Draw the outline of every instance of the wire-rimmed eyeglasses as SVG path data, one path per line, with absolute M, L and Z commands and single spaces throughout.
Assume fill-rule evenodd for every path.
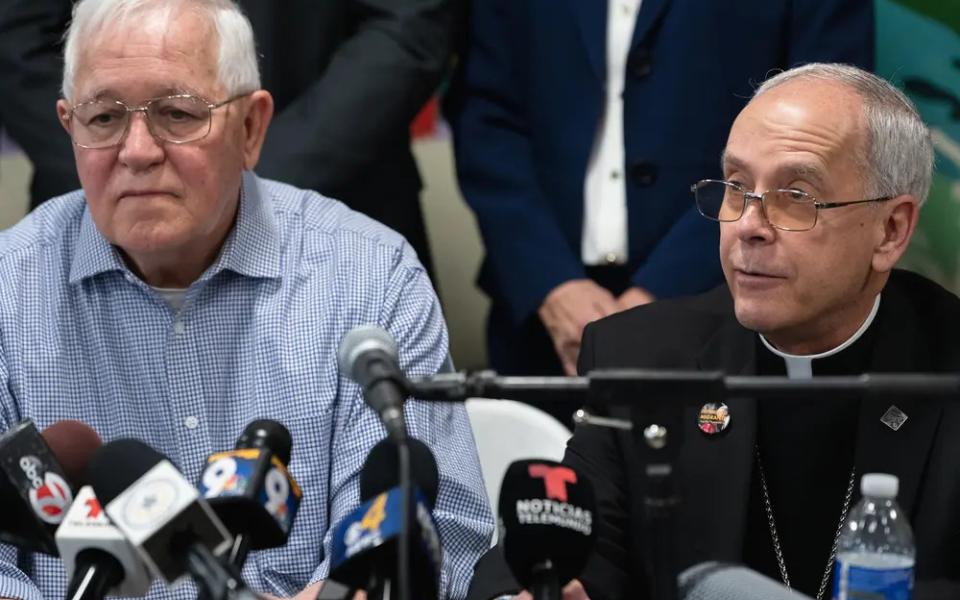
M 891 200 L 887 197 L 839 202 L 821 202 L 811 195 L 796 189 L 782 189 L 770 190 L 760 194 L 745 190 L 740 184 L 726 181 L 706 179 L 691 186 L 699 212 L 706 218 L 721 222 L 731 222 L 739 220 L 744 214 L 747 204 L 752 200 L 759 201 L 762 213 L 766 221 L 774 228 L 786 231 L 807 231 L 816 226 L 819 210 Z
M 200 97 L 188 94 L 173 95 L 151 99 L 140 106 L 131 107 L 118 100 L 99 99 L 81 103 L 72 107 L 66 115 L 73 143 L 79 147 L 91 149 L 109 148 L 120 144 L 128 132 L 132 118 L 132 113 L 142 112 L 145 116 L 148 129 L 152 136 L 158 140 L 175 144 L 183 144 L 196 141 L 208 135 L 211 129 L 212 111 L 251 93 L 246 92 L 217 103 L 211 103 Z

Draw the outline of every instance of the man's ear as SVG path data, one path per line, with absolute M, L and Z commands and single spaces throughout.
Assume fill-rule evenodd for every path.
M 70 107 L 66 100 L 60 98 L 56 103 L 56 111 L 58 115 L 58 120 L 68 135 L 70 134 L 69 123 L 67 117 Z
M 244 118 L 244 139 L 243 144 L 244 168 L 251 171 L 258 161 L 268 126 L 271 120 L 274 108 L 274 104 L 271 94 L 265 90 L 258 90 L 251 93 L 247 105 L 246 114 Z
M 877 244 L 874 250 L 872 265 L 874 270 L 881 273 L 886 273 L 893 269 L 896 264 L 905 252 L 908 246 L 919 219 L 919 206 L 917 200 L 911 195 L 902 195 L 886 201 L 878 229 Z

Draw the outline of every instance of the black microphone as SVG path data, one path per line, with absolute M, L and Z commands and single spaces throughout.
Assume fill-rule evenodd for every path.
M 396 597 L 398 584 L 397 562 L 401 541 L 403 491 L 396 484 L 397 448 L 388 440 L 383 440 L 370 451 L 360 476 L 361 498 L 364 502 L 338 524 L 334 531 L 331 565 L 331 578 L 352 588 L 366 590 L 369 598 L 386 599 Z M 418 440 L 409 439 L 413 488 L 410 503 L 412 516 L 408 522 L 410 567 L 409 576 L 411 598 L 437 598 L 441 565 L 441 543 L 430 509 L 437 496 L 438 474 L 436 463 L 428 447 Z
M 787 588 L 778 582 L 766 576 L 742 566 L 713 562 L 696 565 L 685 570 L 678 577 L 678 591 L 681 600 L 812 600 L 811 598 Z
M 517 581 L 532 593 L 534 600 L 552 600 L 560 598 L 560 589 L 580 574 L 591 554 L 595 538 L 594 520 L 595 510 L 594 492 L 589 480 L 580 476 L 570 467 L 549 460 L 522 460 L 511 463 L 503 479 L 499 500 L 499 512 L 501 523 L 500 545 L 506 562 Z
M 302 491 L 287 469 L 291 454 L 292 440 L 289 431 L 277 421 L 264 419 L 251 422 L 240 435 L 233 450 L 211 455 L 200 477 L 199 490 L 229 531 L 236 537 L 227 559 L 234 567 L 242 568 L 249 551 L 279 547 L 286 545 L 302 496 Z
M 67 471 L 58 461 L 48 443 L 60 444 L 64 435 L 69 436 L 70 422 L 64 421 L 54 424 L 41 435 L 31 420 L 27 419 L 12 427 L 0 437 L 0 540 L 23 550 L 58 555 L 54 535 L 73 501 L 74 493 L 68 480 Z
M 366 459 L 359 478 L 360 500 L 366 501 L 383 492 L 400 485 L 399 478 L 399 459 L 397 446 L 388 440 L 381 440 L 371 450 Z M 425 443 L 415 438 L 409 438 L 408 443 L 410 459 L 412 484 L 422 493 L 431 510 L 435 503 L 438 494 L 439 482 L 438 466 L 431 450 Z
M 196 583 L 202 598 L 213 600 L 257 597 L 245 587 L 239 575 L 229 571 L 216 557 L 230 547 L 232 540 L 226 529 L 197 491 L 165 456 L 138 440 L 122 439 L 105 444 L 97 451 L 90 463 L 88 473 L 92 486 L 109 518 L 139 552 L 152 571 L 171 584 L 177 584 L 188 574 Z
M 354 328 L 343 337 L 338 350 L 338 364 L 341 372 L 345 374 L 360 385 L 365 402 L 378 413 L 390 437 L 399 440 L 405 439 L 406 433 L 403 412 L 403 403 L 407 395 L 405 391 L 405 378 L 398 365 L 398 352 L 396 343 L 388 332 L 379 327 L 368 325 Z

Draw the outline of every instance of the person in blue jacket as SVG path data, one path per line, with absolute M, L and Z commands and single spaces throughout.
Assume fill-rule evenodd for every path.
M 493 301 L 487 327 L 490 366 L 502 373 L 574 374 L 583 326 L 593 320 L 655 299 L 701 293 L 722 282 L 715 227 L 697 214 L 689 186 L 705 176 L 720 176 L 720 152 L 732 121 L 758 84 L 773 71 L 815 61 L 850 63 L 869 70 L 873 65 L 875 30 L 871 0 L 480 0 L 472 2 L 469 34 L 446 109 L 453 129 L 459 185 L 478 222 L 487 252 L 478 283 Z

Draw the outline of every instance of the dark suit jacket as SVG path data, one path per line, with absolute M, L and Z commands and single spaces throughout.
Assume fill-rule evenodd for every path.
M 960 402 L 901 398 L 895 402 L 910 418 L 896 433 L 879 421 L 892 401 L 866 398 L 861 403 L 855 455 L 857 473 L 887 472 L 900 478 L 899 502 L 913 526 L 917 547 L 917 576 L 921 579 L 960 578 Z M 732 375 L 755 373 L 755 333 L 740 326 L 733 315 L 730 294 L 724 286 L 704 295 L 673 301 L 659 302 L 598 321 L 585 330 L 580 368 L 585 373 L 598 368 L 643 368 L 720 370 Z M 727 401 L 735 424 L 725 436 L 702 436 L 694 428 L 697 407 L 687 407 L 684 419 L 691 426 L 678 461 L 683 502 L 678 515 L 678 556 L 680 569 L 707 560 L 741 562 L 756 431 L 756 402 L 750 399 L 731 399 Z M 597 491 L 600 522 L 595 556 L 582 577 L 592 599 L 638 597 L 647 584 L 644 577 L 642 499 L 645 492 L 641 465 L 632 434 L 585 426 L 575 431 L 564 460 L 592 480 Z M 908 272 L 894 272 L 881 297 L 880 313 L 871 327 L 876 327 L 871 372 L 955 372 L 960 370 L 960 299 L 926 279 Z M 621 407 L 610 412 L 628 418 L 628 411 Z M 810 483 L 811 493 L 816 493 L 816 481 Z
M 479 283 L 497 305 L 502 305 L 516 328 L 535 312 L 549 291 L 565 281 L 586 277 L 580 251 L 583 220 L 583 181 L 601 114 L 606 66 L 606 0 L 473 0 L 469 44 L 446 108 L 453 128 L 459 182 L 468 205 L 475 211 L 487 252 Z M 723 281 L 717 257 L 717 227 L 697 214 L 689 188 L 697 180 L 720 175 L 719 160 L 729 127 L 755 86 L 773 70 L 812 61 L 848 62 L 870 69 L 873 63 L 873 12 L 871 0 L 642 0 L 630 51 L 623 97 L 629 252 L 632 282 L 663 298 L 706 291 Z
M 7 0 L 0 4 L 0 122 L 32 161 L 34 170 L 29 192 L 34 206 L 42 201 L 80 187 L 75 167 L 70 139 L 60 124 L 54 104 L 58 98 L 62 77 L 61 45 L 59 41 L 70 18 L 72 4 L 68 1 Z
M 257 170 L 260 175 L 318 191 L 338 199 L 401 232 L 411 243 L 425 265 L 430 261 L 419 201 L 420 179 L 410 150 L 409 123 L 438 86 L 450 55 L 455 0 L 239 0 L 255 30 L 264 87 L 273 93 L 277 108 Z M 78 187 L 68 138 L 57 123 L 54 107 L 62 77 L 59 41 L 70 17 L 70 0 L 8 0 L 0 10 L 0 117 L 34 163 L 37 172 L 32 193 L 34 205 L 54 195 Z

